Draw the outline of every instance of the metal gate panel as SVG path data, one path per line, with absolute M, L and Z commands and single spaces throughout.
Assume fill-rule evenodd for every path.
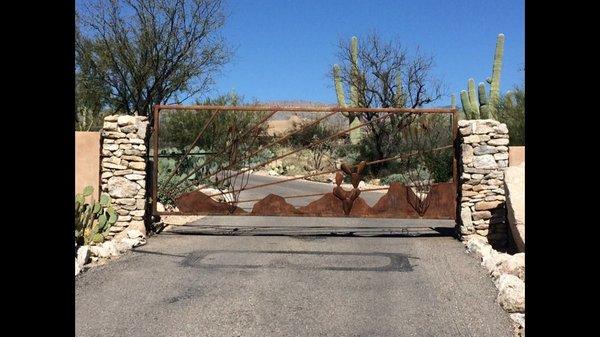
M 455 148 L 458 113 L 456 109 L 356 108 L 322 107 L 232 106 L 202 106 L 156 105 L 153 116 L 153 180 L 152 197 L 153 215 L 303 216 L 426 219 L 456 219 L 457 182 Z M 354 162 L 343 161 L 331 154 L 343 147 L 363 146 L 370 143 L 364 139 L 372 136 L 377 127 L 388 132 L 387 139 L 397 141 L 399 145 L 390 147 L 409 150 Z M 303 165 L 300 154 L 308 153 L 314 163 L 311 171 L 305 168 L 304 174 L 273 176 L 266 175 L 259 170 L 284 160 L 296 160 L 297 165 Z M 375 168 L 382 170 L 393 164 L 408 167 L 407 172 L 397 172 L 410 181 L 406 183 L 393 182 L 385 186 L 363 186 L 365 174 L 375 177 Z M 452 175 L 447 181 L 436 181 L 431 178 L 431 169 L 424 162 L 437 160 L 434 154 L 452 152 L 450 162 L 444 157 Z M 294 127 L 278 132 L 273 131 L 291 115 L 296 117 Z M 335 175 L 330 184 L 310 181 L 326 175 Z M 328 129 L 327 133 L 319 134 L 308 140 L 303 138 L 319 128 Z M 357 115 L 358 122 L 350 123 L 344 113 L 350 113 Z M 156 204 L 160 199 L 168 209 L 159 211 Z M 439 134 L 447 132 L 447 142 L 440 143 Z M 356 143 L 350 137 L 354 133 L 363 138 Z M 320 166 L 324 155 L 330 164 Z M 422 170 L 428 174 L 424 180 L 418 170 Z M 321 153 L 327 145 L 329 156 Z M 449 124 L 444 126 L 436 125 L 440 121 Z

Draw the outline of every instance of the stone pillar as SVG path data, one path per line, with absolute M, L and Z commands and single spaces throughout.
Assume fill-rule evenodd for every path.
M 495 248 L 505 247 L 508 241 L 505 191 L 504 186 L 504 171 L 508 166 L 508 150 L 509 137 L 506 125 L 495 120 L 488 119 L 484 120 L 459 120 L 458 125 L 458 143 L 460 147 L 460 153 L 458 166 L 459 178 L 460 218 L 459 225 L 461 240 L 467 240 L 474 236 L 483 239 L 488 242 Z
M 101 137 L 102 148 L 101 173 L 101 191 L 110 195 L 113 206 L 118 214 L 118 220 L 110 229 L 110 234 L 107 239 L 117 238 L 126 234 L 124 230 L 128 228 L 140 230 L 146 236 L 145 222 L 147 197 L 146 188 L 146 167 L 147 153 L 146 140 L 148 136 L 148 124 L 147 117 L 122 115 L 113 115 L 105 117 Z

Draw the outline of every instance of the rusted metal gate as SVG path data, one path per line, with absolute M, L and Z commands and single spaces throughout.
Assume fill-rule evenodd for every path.
M 422 219 L 455 219 L 457 178 L 454 146 L 458 115 L 455 109 L 357 108 L 323 107 L 236 106 L 203 106 L 157 105 L 154 109 L 152 144 L 153 162 L 153 215 L 305 216 Z M 157 201 L 163 206 L 158 210 Z

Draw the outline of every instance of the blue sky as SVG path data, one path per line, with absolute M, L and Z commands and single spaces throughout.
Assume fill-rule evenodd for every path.
M 225 5 L 230 17 L 221 33 L 235 50 L 233 59 L 216 78 L 216 85 L 212 94 L 223 93 L 233 90 L 245 97 L 246 101 L 301 100 L 336 103 L 335 92 L 327 73 L 336 61 L 336 45 L 339 39 L 350 39 L 351 35 L 363 36 L 375 30 L 385 39 L 396 37 L 410 51 L 414 51 L 418 46 L 423 53 L 433 55 L 436 62 L 434 73 L 445 82 L 448 94 L 435 105 L 449 105 L 451 92 L 457 94 L 466 87 L 468 78 L 473 77 L 478 84 L 491 74 L 493 56 L 497 34 L 504 33 L 506 38 L 501 84 L 501 92 L 512 89 L 514 85 L 521 84 L 524 76 L 524 40 L 524 0 L 471 1 L 391 0 L 360 1 L 356 0 L 231 0 Z

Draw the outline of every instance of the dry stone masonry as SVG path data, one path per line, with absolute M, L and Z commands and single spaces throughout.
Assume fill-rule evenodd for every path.
M 474 237 L 482 238 L 495 247 L 505 247 L 508 241 L 506 213 L 506 201 L 504 183 L 504 171 L 508 166 L 508 151 L 509 137 L 506 125 L 495 120 L 488 119 L 484 120 L 461 120 L 457 123 L 459 127 L 458 138 L 460 149 L 459 172 L 460 176 L 458 190 L 460 201 L 460 238 L 465 241 Z
M 146 194 L 146 163 L 147 149 L 144 141 L 148 135 L 148 124 L 147 117 L 122 115 L 112 115 L 105 117 L 101 137 L 101 188 L 104 193 L 108 193 L 111 197 L 113 206 L 118 214 L 118 221 L 111 227 L 109 238 L 113 238 L 122 232 L 121 236 L 125 236 L 124 228 L 140 230 L 145 236 L 145 213 L 147 201 Z

